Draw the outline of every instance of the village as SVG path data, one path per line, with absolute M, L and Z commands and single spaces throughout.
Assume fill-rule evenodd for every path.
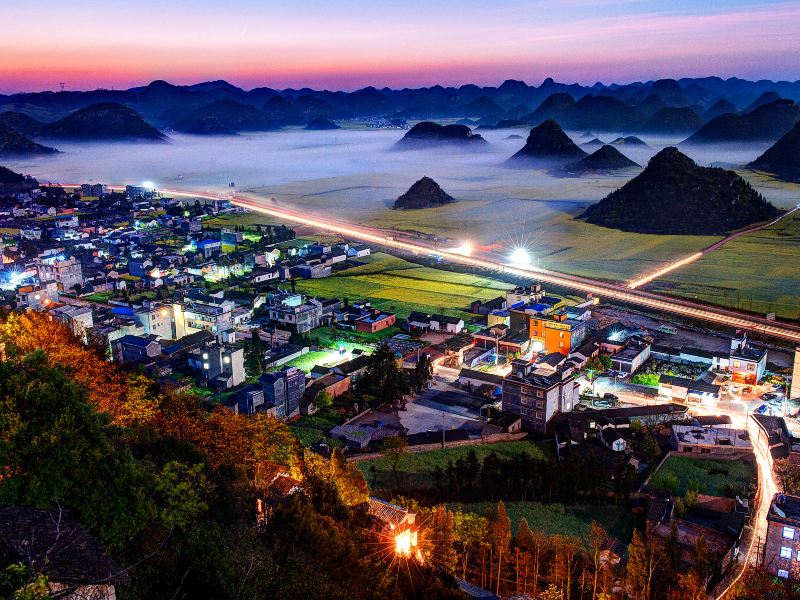
M 0 205 L 0 289 L 7 310 L 44 312 L 128 371 L 148 374 L 165 390 L 198 394 L 207 403 L 244 416 L 267 415 L 286 422 L 304 447 L 329 458 L 335 449 L 359 467 L 371 488 L 370 510 L 407 529 L 409 553 L 415 544 L 414 510 L 391 503 L 402 497 L 426 505 L 445 501 L 477 514 L 499 499 L 512 509 L 515 532 L 521 521 L 547 523 L 557 511 L 571 515 L 578 535 L 585 534 L 589 521 L 601 521 L 611 534 L 604 561 L 623 561 L 635 523 L 643 521 L 648 537 L 678 544 L 682 563 L 689 566 L 698 552 L 711 553 L 717 566 L 706 575 L 710 589 L 724 589 L 736 572 L 734 566 L 751 544 L 760 544 L 761 564 L 778 577 L 800 577 L 800 498 L 777 488 L 800 463 L 800 376 L 800 351 L 746 331 L 709 329 L 609 304 L 597 296 L 577 297 L 534 281 L 492 280 L 487 273 L 452 273 L 432 257 L 394 257 L 378 246 L 328 236 L 300 237 L 286 224 L 270 223 L 225 200 L 205 201 L 168 198 L 146 185 L 114 190 L 94 182 L 66 189 L 33 182 L 3 193 Z M 381 300 L 354 283 L 406 269 L 424 270 L 423 289 L 475 285 L 481 292 L 457 306 L 419 298 Z M 295 493 L 300 484 L 287 473 L 275 476 L 272 503 Z M 484 574 L 470 584 L 465 572 L 462 590 L 484 598 L 482 587 L 500 589 Z M 767 515 L 754 510 L 763 494 L 771 495 Z M 522 464 L 525 478 L 513 476 Z

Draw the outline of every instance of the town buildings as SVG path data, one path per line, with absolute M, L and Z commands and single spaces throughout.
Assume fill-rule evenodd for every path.
M 764 544 L 763 565 L 771 573 L 779 577 L 800 580 L 800 497 L 781 494 L 776 494 L 772 499 L 767 516 L 767 529 Z

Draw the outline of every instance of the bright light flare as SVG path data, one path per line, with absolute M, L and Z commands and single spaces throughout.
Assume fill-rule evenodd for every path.
M 410 530 L 405 530 L 395 535 L 395 552 L 397 555 L 407 557 L 411 555 L 412 547 L 412 536 Z
M 473 245 L 469 242 L 463 242 L 461 245 L 447 250 L 449 253 L 456 254 L 464 256 L 471 256 L 473 249 Z
M 150 181 L 144 181 L 141 186 L 141 187 L 146 189 L 148 190 L 155 191 L 156 187 L 154 182 Z
M 509 257 L 509 261 L 511 265 L 519 267 L 526 267 L 531 265 L 531 258 L 527 248 L 519 247 L 514 249 L 511 253 Z

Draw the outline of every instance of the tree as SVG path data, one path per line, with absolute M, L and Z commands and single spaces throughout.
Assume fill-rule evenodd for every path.
M 355 506 L 363 504 L 368 501 L 369 492 L 369 488 L 360 470 L 352 463 L 347 462 L 340 448 L 334 448 L 330 462 L 330 469 L 331 479 L 338 490 L 341 501 L 347 506 Z M 311 451 L 307 451 L 307 457 Z
M 600 373 L 606 370 L 605 366 L 600 356 L 595 356 L 590 358 L 587 362 L 585 366 L 586 369 L 597 373 Z
M 600 359 L 604 368 L 604 370 L 610 370 L 612 367 L 612 360 L 610 356 L 605 354 L 601 354 L 603 355 L 600 355 Z
M 449 574 L 454 574 L 457 558 L 454 545 L 456 537 L 454 519 L 453 514 L 443 505 L 437 505 L 431 513 L 427 530 L 430 537 L 428 541 L 432 564 Z
M 317 408 L 322 409 L 332 406 L 333 402 L 333 396 L 326 390 L 320 390 L 315 397 L 314 402 Z
M 646 540 L 638 529 L 634 529 L 632 540 L 628 548 L 629 559 L 627 566 L 627 572 L 629 581 L 634 593 L 634 598 L 640 598 L 644 600 L 649 600 L 653 576 L 657 567 L 656 546 L 652 540 Z
M 429 356 L 427 353 L 421 353 L 414 369 L 412 379 L 415 390 L 418 392 L 425 388 L 432 379 L 433 377 L 433 366 Z
M 589 542 L 588 546 L 593 569 L 592 592 L 592 600 L 597 598 L 598 583 L 601 567 L 601 554 L 608 541 L 608 535 L 606 531 L 600 524 L 593 520 L 590 524 L 589 537 Z
M 264 372 L 264 368 L 266 347 L 259 334 L 258 329 L 253 329 L 250 339 L 245 342 L 244 351 L 244 364 L 247 377 L 258 377 Z
M 367 383 L 374 395 L 381 397 L 384 402 L 395 404 L 400 400 L 407 390 L 407 384 L 402 370 L 398 364 L 396 355 L 386 344 L 382 344 L 369 358 L 366 370 L 366 379 L 359 383 Z
M 511 524 L 504 504 L 501 500 L 498 504 L 496 514 L 493 519 L 489 524 L 489 538 L 492 544 L 493 550 L 497 557 L 496 595 L 500 595 L 503 569 L 503 559 L 508 560 L 511 538 Z
M 455 544 L 459 554 L 461 570 L 461 578 L 466 579 L 467 568 L 470 560 L 474 553 L 480 550 L 486 537 L 487 526 L 487 522 L 484 517 L 468 512 L 464 512 L 460 509 L 453 512 Z
M 781 485 L 782 490 L 784 494 L 796 495 L 800 494 L 800 464 L 791 463 L 787 460 L 776 461 L 776 469 Z
M 399 468 L 403 461 L 407 453 L 407 440 L 405 436 L 386 436 L 383 441 L 383 446 L 385 455 L 390 465 L 394 478 L 396 491 L 399 491 L 400 487 Z

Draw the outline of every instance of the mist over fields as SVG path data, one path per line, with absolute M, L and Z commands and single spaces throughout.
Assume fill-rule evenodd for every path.
M 135 184 L 146 180 L 155 182 L 158 186 L 227 191 L 228 182 L 234 181 L 238 190 L 275 188 L 284 192 L 292 184 L 301 184 L 296 193 L 302 197 L 304 185 L 318 181 L 340 179 L 355 187 L 375 187 L 369 202 L 382 205 L 384 200 L 392 199 L 423 175 L 431 176 L 460 199 L 482 199 L 488 192 L 493 198 L 506 189 L 508 197 L 572 200 L 588 202 L 601 198 L 612 188 L 621 186 L 635 171 L 612 176 L 559 179 L 535 169 L 509 169 L 502 163 L 524 144 L 524 139 L 506 139 L 511 134 L 527 136 L 527 129 L 480 131 L 490 143 L 480 150 L 462 150 L 452 147 L 407 151 L 395 151 L 394 144 L 405 133 L 400 130 L 360 130 L 310 131 L 290 129 L 276 132 L 250 133 L 233 136 L 197 136 L 171 133 L 168 144 L 128 143 L 72 143 L 60 141 L 58 155 L 4 161 L 9 168 L 31 174 L 43 181 L 78 183 L 92 179 L 98 182 Z M 766 148 L 767 144 L 748 147 L 686 147 L 681 150 L 703 165 L 739 166 L 753 160 Z M 651 148 L 619 147 L 631 160 L 644 164 L 661 147 L 678 143 L 680 139 L 644 138 Z M 580 138 L 581 132 L 569 132 L 578 145 L 589 140 Z M 609 143 L 617 135 L 601 134 L 600 139 Z M 782 205 L 781 193 L 769 199 Z M 364 197 L 359 197 L 359 203 L 363 209 Z
M 227 136 L 170 135 L 170 144 L 115 144 L 59 143 L 60 154 L 30 159 L 5 161 L 6 166 L 46 181 L 66 183 L 97 182 L 130 185 L 152 180 L 158 187 L 226 192 L 228 182 L 235 182 L 236 190 L 344 221 L 404 230 L 505 247 L 526 245 L 538 265 L 566 272 L 617 281 L 631 280 L 714 243 L 720 237 L 635 234 L 593 225 L 573 218 L 638 173 L 639 169 L 624 170 L 615 175 L 557 178 L 542 170 L 509 168 L 504 161 L 522 147 L 528 129 L 479 131 L 489 142 L 482 151 L 445 147 L 408 151 L 395 150 L 394 143 L 404 135 L 402 130 L 343 129 L 332 131 L 288 130 Z M 769 235 L 746 236 L 687 269 L 658 282 L 657 290 L 729 305 L 742 287 L 741 297 L 752 298 L 752 307 L 794 317 L 800 312 L 796 294 L 797 268 L 784 269 L 797 260 L 795 248 L 800 231 L 793 220 Z M 434 178 L 457 202 L 438 208 L 404 211 L 391 210 L 393 201 L 424 175 Z M 756 158 L 767 145 L 681 146 L 681 150 L 700 164 L 738 168 Z M 742 169 L 740 173 L 778 207 L 789 208 L 800 200 L 799 187 Z M 625 155 L 643 166 L 663 146 L 676 144 L 682 140 L 641 136 L 650 148 L 618 146 Z M 570 134 L 579 145 L 589 140 L 573 130 Z M 617 134 L 600 134 L 600 139 L 609 143 Z M 521 135 L 524 139 L 507 139 L 509 135 Z

